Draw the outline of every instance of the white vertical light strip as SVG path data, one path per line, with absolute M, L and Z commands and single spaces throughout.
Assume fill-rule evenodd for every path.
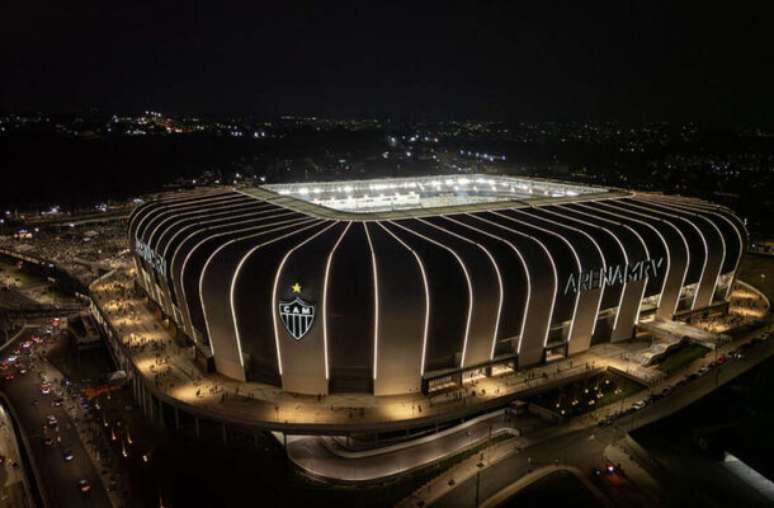
M 165 210 L 168 206 L 161 203 L 166 203 L 166 201 L 151 201 L 137 207 L 138 212 L 130 222 L 129 226 L 130 230 L 136 221 L 136 225 L 134 231 L 135 240 L 139 239 L 140 229 L 148 218 L 154 216 L 159 211 Z M 160 205 L 150 210 L 145 210 L 143 215 L 138 220 L 137 216 L 144 210 L 140 210 L 140 208 L 145 207 L 149 208 L 155 205 Z
M 148 203 L 143 203 L 137 205 L 130 213 L 127 226 L 127 231 L 131 232 L 135 222 L 136 222 L 138 216 Z
M 656 211 L 668 216 L 670 216 L 682 220 L 694 228 L 700 236 L 705 252 L 705 256 L 700 276 L 694 294 L 692 305 L 691 304 L 692 309 L 696 307 L 696 302 L 701 284 L 705 277 L 705 274 L 709 258 L 709 253 L 708 244 L 704 235 L 700 228 L 691 220 L 676 214 L 665 211 L 663 209 L 670 210 L 669 208 L 660 206 L 657 204 L 650 201 L 640 199 L 639 202 L 646 202 L 651 204 L 656 207 Z M 631 205 L 641 209 L 647 209 L 647 207 L 643 207 L 633 203 Z M 715 280 L 715 287 L 717 283 L 717 279 Z M 675 210 L 671 209 L 674 213 Z
M 498 295 L 498 306 L 495 327 L 493 334 L 489 358 L 491 362 L 494 358 L 497 339 L 499 332 L 502 310 L 504 299 L 504 290 L 501 272 L 496 261 L 490 252 L 482 246 L 479 245 L 490 259 L 495 269 L 498 281 L 499 294 Z
M 639 301 L 636 317 L 635 324 L 639 323 L 641 316 L 641 309 L 646 292 L 649 279 L 649 276 L 646 276 L 643 282 L 643 286 L 641 295 Z M 651 259 L 650 253 L 646 243 L 641 235 L 633 228 L 627 225 L 626 227 L 632 231 L 640 240 L 643 244 L 646 254 L 646 259 Z
M 205 199 L 179 206 L 171 207 L 157 215 L 157 219 L 162 215 L 168 215 L 160 220 L 153 229 L 148 237 L 146 244 L 150 247 L 160 227 L 172 220 L 164 230 L 165 231 L 183 217 L 184 218 L 191 214 L 195 214 L 203 208 L 210 206 L 219 206 L 235 200 L 238 196 L 234 195 L 230 195 L 222 198 Z
M 260 217 L 253 217 L 252 219 L 232 222 L 215 227 L 208 227 L 203 230 L 199 230 L 192 233 L 180 242 L 170 258 L 171 262 L 169 277 L 173 282 L 173 287 L 175 282 L 174 275 L 177 272 L 181 273 L 178 279 L 179 286 L 185 291 L 183 281 L 183 277 L 189 260 L 192 254 L 204 243 L 210 239 L 252 229 L 267 227 L 266 223 L 254 224 L 251 227 L 239 229 L 227 229 L 239 225 L 249 223 L 254 223 L 259 220 L 269 220 L 281 217 L 287 214 L 279 214 Z M 181 248 L 194 236 L 203 232 L 207 232 L 203 238 L 195 244 L 191 246 L 182 261 L 176 263 Z M 178 306 L 182 306 L 184 302 L 187 303 L 186 295 L 176 295 L 178 300 Z M 279 221 L 273 224 L 291 223 L 294 220 L 301 222 L 299 218 L 283 221 Z M 181 266 L 179 271 L 175 269 L 179 264 Z
M 719 212 L 715 211 L 714 214 L 727 221 L 733 228 L 739 240 L 739 253 L 736 260 L 732 275 L 725 293 L 725 299 L 728 300 L 732 289 L 733 284 L 736 279 L 740 263 L 745 250 L 745 243 L 744 238 L 748 236 L 746 230 L 744 235 L 736 223 L 728 218 L 725 214 L 727 213 L 730 215 L 735 217 L 733 213 L 729 211 L 725 211 Z
M 568 246 L 574 257 L 577 265 L 579 275 L 583 273 L 583 269 L 580 258 L 572 244 L 563 236 L 558 233 L 542 227 L 531 224 L 525 221 L 508 216 L 502 213 L 493 211 L 492 213 L 511 221 L 539 230 L 556 237 L 563 241 Z M 576 294 L 573 311 L 567 338 L 567 343 L 572 339 L 575 328 L 576 321 L 580 298 L 581 292 L 577 290 Z M 518 210 L 513 208 L 510 210 Z
M 229 226 L 235 223 L 230 220 L 235 219 L 250 215 L 255 217 L 255 211 L 248 214 L 229 217 L 227 216 L 234 211 L 226 213 L 221 212 L 203 216 L 210 217 L 217 215 L 221 218 L 205 221 L 198 221 L 178 229 L 166 240 L 161 257 L 165 260 L 167 267 L 166 274 L 160 278 L 166 287 L 169 304 L 174 308 L 176 303 L 179 308 L 181 302 L 176 290 L 174 282 L 174 276 L 175 258 L 180 248 L 187 239 L 203 230 L 210 230 L 203 225 L 211 222 L 229 220 Z M 168 257 L 170 245 L 182 232 L 192 228 L 197 228 L 191 234 L 187 235 L 183 241 L 178 244 L 171 256 Z M 163 236 L 159 238 L 159 248 L 161 243 Z M 191 216 L 188 220 L 194 219 Z M 260 206 L 257 208 L 264 208 Z M 175 301 L 173 302 L 173 295 Z
M 615 240 L 621 249 L 623 254 L 625 264 L 629 265 L 629 257 L 626 249 L 623 243 L 615 233 L 609 229 L 592 223 L 587 223 L 606 231 Z M 628 282 L 624 282 L 618 301 L 618 305 L 612 326 L 612 330 L 616 329 L 618 323 L 626 289 L 628 286 Z M 592 214 L 578 210 L 572 209 L 573 212 L 599 220 L 606 221 L 606 219 L 601 218 Z M 563 203 L 556 206 L 569 210 Z M 612 223 L 614 221 L 607 221 L 608 223 Z M 579 219 L 574 219 L 583 222 Z
M 273 218 L 291 215 L 293 212 L 283 212 L 274 214 L 266 215 L 265 214 L 272 211 L 281 212 L 276 208 L 272 210 L 265 210 L 254 214 L 246 215 L 249 219 L 238 220 L 234 221 L 230 220 L 221 224 L 212 226 L 206 226 L 202 229 L 198 229 L 185 236 L 179 243 L 173 252 L 170 258 L 173 264 L 178 255 L 181 248 L 194 236 L 203 232 L 207 232 L 208 238 L 214 235 L 219 231 L 234 227 L 236 225 L 246 224 Z M 184 259 L 186 259 L 190 256 L 189 252 Z M 240 217 L 234 217 L 235 220 Z M 218 219 L 222 221 L 223 219 Z
M 377 381 L 379 335 L 379 298 L 378 271 L 377 260 L 371 237 L 369 232 L 367 223 L 363 221 L 363 227 L 365 232 L 371 255 L 372 268 L 373 272 L 374 290 L 374 316 L 373 359 L 373 380 Z
M 240 362 L 244 367 L 241 343 L 241 336 L 239 330 L 237 317 L 234 303 L 236 283 L 242 268 L 247 259 L 258 249 L 305 230 L 313 226 L 311 225 L 301 229 L 281 236 L 253 247 L 240 259 L 231 281 L 229 289 L 230 298 L 229 299 L 232 317 Z M 275 330 L 275 339 L 277 347 L 278 361 L 278 370 L 282 375 L 282 367 L 281 358 L 279 350 L 279 341 L 278 332 L 276 324 L 276 298 L 277 284 L 281 268 L 277 270 L 273 290 L 272 307 L 273 323 Z M 318 232 L 287 253 L 283 259 L 281 265 L 283 265 L 290 253 L 300 246 L 314 238 L 334 225 L 334 223 Z
M 447 216 L 442 216 L 446 220 L 452 222 L 504 243 L 513 250 L 523 267 L 525 272 L 527 283 L 527 292 L 525 300 L 524 308 L 522 312 L 519 336 L 519 342 L 516 349 L 518 351 L 526 322 L 527 314 L 531 297 L 531 289 L 532 284 L 529 269 L 524 258 L 519 250 L 510 241 L 469 225 L 451 217 Z M 495 333 L 495 341 L 493 341 L 492 349 L 490 355 L 490 359 L 494 358 L 496 339 L 499 329 L 500 312 L 502 309 L 502 304 L 499 312 L 498 310 L 498 328 Z M 502 279 L 498 268 L 498 277 L 500 277 L 501 293 L 501 303 L 504 296 L 502 286 Z
M 148 210 L 151 206 L 157 204 L 154 202 L 150 202 L 148 203 L 144 203 L 136 207 L 130 216 L 129 223 L 127 229 L 130 235 L 130 240 L 133 244 L 138 239 L 137 235 L 139 226 L 138 217 L 142 217 L 139 219 L 141 223 L 148 214 L 152 213 L 152 209 Z M 132 249 L 134 249 L 134 245 L 131 245 Z
M 308 217 L 294 217 L 286 218 L 292 213 L 277 213 L 272 215 L 254 216 L 247 220 L 232 221 L 216 226 L 211 226 L 194 232 L 187 236 L 178 246 L 172 254 L 171 258 L 173 262 L 178 256 L 180 249 L 193 237 L 198 234 L 204 233 L 204 237 L 191 247 L 182 261 L 180 270 L 181 274 L 184 273 L 188 260 L 194 251 L 208 240 L 236 233 L 264 228 L 269 225 L 290 223 L 295 221 L 310 220 L 315 220 Z M 272 223 L 268 222 L 276 219 L 282 219 Z M 236 226 L 240 226 L 238 229 L 231 229 Z
M 167 210 L 171 210 L 178 206 L 182 207 L 193 202 L 200 202 L 211 197 L 206 194 L 191 196 L 191 195 L 181 198 L 171 198 L 163 199 L 146 203 L 137 207 L 130 218 L 129 225 L 130 235 L 134 235 L 131 241 L 136 243 L 145 232 L 144 225 L 146 221 L 153 222 L 159 214 L 163 214 Z M 161 304 L 162 297 L 155 284 L 150 284 L 151 274 L 145 273 L 143 275 L 146 281 L 146 291 L 149 297 L 155 301 Z M 133 225 L 137 222 L 133 233 L 131 233 Z M 215 195 L 222 196 L 228 193 L 224 193 Z M 188 200 L 188 203 L 180 203 Z M 140 214 L 141 218 L 137 221 Z M 130 247 L 134 249 L 135 245 Z
M 590 240 L 595 247 L 602 261 L 602 269 L 606 271 L 607 269 L 607 265 L 605 257 L 597 241 L 589 234 L 581 229 L 572 226 L 539 216 L 535 216 L 523 210 L 522 213 L 538 218 L 541 220 L 575 231 Z M 596 308 L 596 313 L 591 334 L 593 336 L 595 332 L 602 303 L 606 287 L 606 284 L 601 284 L 600 293 Z M 562 215 L 548 209 L 551 207 L 539 207 L 540 210 L 560 216 Z
M 165 258 L 168 244 L 181 231 L 189 227 L 201 224 L 201 219 L 208 219 L 214 217 L 221 217 L 230 215 L 235 213 L 239 213 L 249 206 L 254 206 L 254 203 L 250 203 L 243 201 L 236 203 L 216 204 L 214 208 L 199 207 L 194 210 L 179 214 L 163 231 L 159 233 L 157 239 L 156 252 L 163 253 Z M 192 224 L 187 225 L 177 229 L 173 229 L 187 221 L 197 221 Z M 161 250 L 162 243 L 172 230 L 172 235 L 164 244 L 164 251 Z
M 619 222 L 617 224 L 633 233 L 638 238 L 642 245 L 645 252 L 645 259 L 650 259 L 650 253 L 644 238 L 633 228 L 627 224 Z M 650 276 L 646 276 L 644 280 L 643 286 L 640 298 L 638 303 L 638 307 L 635 320 L 635 324 L 639 323 L 642 303 L 647 289 L 647 283 Z M 580 203 L 578 204 L 584 208 L 594 210 L 595 208 L 591 205 Z
M 146 206 L 156 205 L 160 205 L 163 207 L 168 206 L 172 206 L 179 202 L 194 199 L 207 197 L 211 193 L 205 192 L 198 193 L 194 192 L 185 194 L 182 196 L 160 198 L 145 202 L 136 207 L 130 216 L 129 221 L 128 228 L 130 231 L 141 209 Z M 228 192 L 215 192 L 211 194 L 218 195 L 226 194 Z
M 147 204 L 150 206 L 157 204 L 161 205 L 152 210 L 148 211 L 138 222 L 135 231 L 135 239 L 139 239 L 144 232 L 144 228 L 141 234 L 140 229 L 149 218 L 151 221 L 159 214 L 165 213 L 165 212 L 178 206 L 185 206 L 197 200 L 202 201 L 200 200 L 214 197 L 205 195 L 199 196 L 190 196 L 183 198 L 172 200 L 165 200 L 150 202 Z M 215 197 L 226 195 L 227 193 L 215 194 Z M 179 204 L 182 201 L 188 201 L 188 203 Z
M 219 237 L 245 232 L 253 232 L 244 236 L 235 238 L 224 243 L 217 247 L 208 257 L 199 275 L 199 299 L 203 303 L 203 296 L 201 291 L 203 278 L 205 272 L 211 260 L 225 247 L 237 241 L 284 229 L 293 225 L 302 225 L 317 220 L 310 218 L 305 219 L 300 219 L 281 221 L 275 223 L 249 227 L 238 230 L 223 232 L 204 239 L 191 248 L 185 259 L 180 271 L 180 283 L 182 290 L 182 301 L 179 302 L 181 309 L 184 305 L 188 312 L 188 316 L 190 320 L 189 298 L 183 281 L 185 277 L 188 261 L 191 255 L 203 244 L 208 240 Z M 265 229 L 273 226 L 277 226 L 272 229 Z
M 182 244 L 192 236 L 204 230 L 208 230 L 212 227 L 208 224 L 228 221 L 227 225 L 231 225 L 233 221 L 247 217 L 257 218 L 272 211 L 276 210 L 276 208 L 270 208 L 271 205 L 266 204 L 256 206 L 248 212 L 231 215 L 231 212 L 209 215 L 207 220 L 197 220 L 195 223 L 189 224 L 177 230 L 168 240 L 164 249 L 163 256 L 166 257 L 169 252 L 169 247 L 177 237 L 187 231 L 194 230 L 186 235 L 173 252 L 171 259 L 173 259 Z M 217 225 L 213 227 L 223 227 Z
M 397 241 L 413 255 L 417 261 L 424 284 L 425 294 L 425 317 L 423 338 L 421 358 L 420 369 L 420 376 L 424 376 L 425 367 L 428 336 L 431 304 L 429 286 L 426 272 L 421 257 L 414 250 L 395 234 L 384 226 L 381 222 L 376 222 L 379 226 Z
M 163 209 L 165 207 L 161 207 L 156 209 L 151 210 L 142 217 L 137 224 L 135 231 L 135 245 L 131 246 L 132 249 L 136 249 L 136 243 L 139 242 L 145 243 L 141 238 L 145 232 L 143 226 L 147 219 L 151 218 L 151 222 L 158 211 Z M 152 287 L 148 281 L 149 277 L 147 274 L 144 274 L 146 281 L 146 292 L 151 298 L 155 298 Z M 144 266 L 144 262 L 140 260 L 140 264 Z
M 725 239 L 723 234 L 714 222 L 705 216 L 688 209 L 676 205 L 656 204 L 656 200 L 643 200 L 663 209 L 684 211 L 683 212 L 702 219 L 715 229 L 721 240 L 722 254 L 718 274 L 715 280 L 711 294 L 710 305 L 714 299 L 717 288 L 720 278 L 723 274 L 722 273 L 723 263 L 724 265 L 727 252 Z
M 702 268 L 699 279 L 696 285 L 696 288 L 691 306 L 691 309 L 695 308 L 696 299 L 697 299 L 702 280 L 704 279 L 705 271 L 708 263 L 709 251 L 705 238 L 700 229 L 691 221 L 685 218 L 675 214 L 650 208 L 636 204 L 631 201 L 626 202 L 631 206 L 643 210 L 657 213 L 681 220 L 695 229 L 702 241 L 705 252 Z
M 285 264 L 292 253 L 299 248 L 339 223 L 338 221 L 335 221 L 303 241 L 288 251 L 279 264 L 275 274 L 272 292 L 271 309 L 272 307 L 272 317 L 279 370 L 281 376 L 283 372 L 279 334 L 279 329 L 277 325 L 277 294 L 279 279 Z M 243 257 L 239 267 L 241 268 L 241 265 L 255 249 L 255 248 Z M 234 287 L 239 268 L 238 268 L 234 276 L 232 283 L 232 292 Z M 232 304 L 232 314 L 234 317 L 234 323 L 236 328 L 236 316 Z M 312 226 L 308 226 L 299 231 L 307 229 Z
M 542 241 L 532 236 L 512 228 L 507 227 L 495 222 L 474 214 L 466 213 L 469 216 L 481 221 L 521 236 L 537 243 L 544 251 L 552 267 L 554 286 L 550 309 L 548 315 L 548 319 L 543 344 L 544 348 L 547 345 L 554 313 L 558 290 L 559 283 L 558 276 L 558 271 L 553 257 L 549 250 Z M 523 332 L 517 348 L 517 355 L 520 351 L 523 340 Z
M 465 237 L 440 226 L 434 224 L 423 219 L 417 218 L 417 220 L 444 232 L 461 240 L 474 245 L 480 249 L 489 259 L 495 271 L 498 282 L 498 304 L 495 325 L 491 345 L 490 360 L 493 360 L 496 342 L 498 334 L 504 297 L 503 283 L 501 273 L 498 264 L 490 252 L 482 245 Z
M 149 235 L 145 243 L 152 252 L 158 253 L 157 248 L 153 246 L 153 240 L 160 227 L 170 220 L 179 218 L 181 213 L 185 216 L 194 213 L 203 208 L 214 204 L 221 204 L 225 201 L 230 201 L 239 196 L 232 194 L 226 194 L 225 197 L 210 198 L 203 198 L 191 203 L 185 203 L 184 205 L 163 207 L 167 209 L 157 214 L 156 219 L 169 214 L 169 216 L 160 220 L 152 230 Z M 163 295 L 160 286 L 156 284 L 156 280 L 161 280 L 161 276 L 155 268 L 151 273 L 151 277 L 154 282 L 154 292 L 156 296 L 156 300 L 159 304 L 163 304 Z M 168 273 L 169 268 L 167 265 L 166 269 Z M 168 230 L 168 226 L 164 231 Z M 163 260 L 165 264 L 168 262 Z
M 647 222 L 627 215 L 623 215 L 626 219 L 649 228 L 659 237 L 665 249 L 667 265 L 657 303 L 657 308 L 660 308 L 663 296 L 666 286 L 667 279 L 671 268 L 671 258 L 670 249 L 663 234 L 655 227 Z M 621 212 L 625 212 L 626 210 L 612 204 L 612 202 L 606 202 L 602 203 L 595 203 L 598 207 L 600 206 L 607 210 L 612 209 L 618 210 Z
M 238 241 L 285 229 L 290 226 L 283 226 L 270 230 L 264 231 L 260 233 L 246 236 L 241 238 L 233 239 L 224 243 L 211 253 L 200 272 L 198 285 L 200 302 L 202 309 L 203 316 L 209 339 L 211 354 L 215 356 L 213 336 L 210 327 L 204 298 L 203 287 L 205 275 L 210 264 L 217 255 L 221 251 L 228 246 Z M 319 221 L 294 232 L 274 239 L 279 240 L 294 233 L 302 231 L 319 223 Z M 272 243 L 274 240 L 262 243 L 254 248 L 257 248 Z
M 645 213 L 630 209 L 630 208 L 613 205 L 609 203 L 603 203 L 606 205 L 625 212 L 629 218 L 633 215 L 640 216 L 647 219 L 651 219 L 667 225 L 675 230 L 675 231 L 681 239 L 686 250 L 686 265 L 684 270 L 680 287 L 672 314 L 675 314 L 679 305 L 680 295 L 685 286 L 685 281 L 686 281 L 691 258 L 690 255 L 690 248 L 686 238 L 680 229 L 668 220 L 651 213 Z M 610 211 L 598 210 L 601 212 L 618 217 Z
M 464 367 L 471 324 L 472 320 L 473 306 L 473 293 L 472 282 L 466 266 L 461 257 L 451 248 L 441 243 L 393 221 L 386 221 L 432 243 L 437 246 L 446 250 L 452 254 L 460 265 L 466 280 L 468 289 L 468 297 L 469 297 L 465 331 L 459 368 Z
M 353 223 L 350 221 L 343 230 L 330 252 L 327 258 L 324 275 L 323 290 L 323 338 L 324 354 L 325 376 L 326 382 L 329 378 L 328 338 L 327 313 L 327 298 L 330 269 L 333 257 L 339 245 Z
M 729 219 L 725 214 L 731 212 L 718 212 L 719 207 L 707 207 L 706 212 L 716 216 L 728 222 L 736 234 L 739 242 L 739 252 L 732 273 L 732 277 L 726 290 L 725 297 L 726 301 L 728 299 L 732 288 L 732 283 L 736 276 L 744 251 L 744 240 L 741 231 L 735 222 Z M 700 208 L 697 204 L 696 209 Z

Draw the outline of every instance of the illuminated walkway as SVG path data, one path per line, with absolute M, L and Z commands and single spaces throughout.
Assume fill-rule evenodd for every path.
M 631 342 L 597 345 L 587 352 L 522 372 L 509 372 L 501 375 L 480 379 L 449 392 L 427 396 L 421 394 L 381 397 L 365 394 L 337 394 L 320 397 L 297 395 L 284 392 L 277 387 L 259 383 L 234 381 L 216 373 L 204 375 L 192 361 L 190 348 L 180 348 L 142 300 L 134 294 L 132 272 L 127 269 L 113 272 L 92 285 L 92 295 L 120 337 L 120 346 L 156 397 L 181 409 L 211 420 L 243 424 L 293 433 L 315 433 L 350 432 L 360 430 L 385 431 L 441 422 L 502 407 L 510 401 L 611 367 L 629 375 L 645 385 L 652 385 L 664 376 L 659 370 L 642 366 L 634 359 L 637 351 L 647 347 L 649 342 Z
M 613 424 L 598 428 L 597 422 L 630 408 L 643 394 L 635 394 L 618 403 L 602 407 L 591 413 L 571 419 L 562 424 L 544 428 L 521 436 L 518 443 L 506 441 L 484 449 L 485 460 L 468 459 L 445 471 L 403 500 L 398 506 L 405 508 L 431 505 L 436 503 L 440 506 L 474 506 L 473 499 L 476 474 L 487 475 L 486 489 L 482 490 L 480 499 L 487 499 L 538 465 L 561 459 L 564 463 L 583 464 L 585 470 L 591 466 L 599 466 L 599 458 L 611 443 L 617 442 L 629 432 L 675 413 L 774 355 L 774 340 L 769 340 L 753 348 L 743 359 L 731 361 L 705 375 L 677 388 L 667 397 L 649 404 L 643 409 L 619 416 Z M 655 393 L 674 384 L 706 366 L 712 361 L 713 355 L 708 355 L 691 363 L 683 370 L 653 387 Z M 732 343 L 721 347 L 723 354 L 772 328 L 770 324 Z
M 401 474 L 452 456 L 500 436 L 518 437 L 520 428 L 537 426 L 541 424 L 539 418 L 533 416 L 515 417 L 501 410 L 493 414 L 473 419 L 443 432 L 429 435 L 419 439 L 381 448 L 358 451 L 347 450 L 339 441 L 331 437 L 308 436 L 288 438 L 288 455 L 291 460 L 308 474 L 316 477 L 346 482 L 360 482 L 377 480 Z

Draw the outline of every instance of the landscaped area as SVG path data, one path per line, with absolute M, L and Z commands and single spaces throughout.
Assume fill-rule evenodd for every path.
M 528 398 L 528 401 L 546 408 L 564 417 L 573 416 L 586 413 L 629 396 L 643 389 L 643 386 L 630 379 L 608 371 L 587 378 Z

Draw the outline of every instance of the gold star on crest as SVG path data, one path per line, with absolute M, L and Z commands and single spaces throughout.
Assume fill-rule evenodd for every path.
M 292 293 L 301 293 L 302 288 L 300 284 L 297 282 L 291 286 Z

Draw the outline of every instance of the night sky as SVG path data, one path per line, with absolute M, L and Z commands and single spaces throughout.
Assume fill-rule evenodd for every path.
M 370 2 L 298 4 L 284 1 L 198 1 L 194 2 L 25 0 L 4 2 L 0 10 L 0 112 L 72 112 L 96 109 L 106 112 L 132 112 L 151 109 L 172 113 L 300 114 L 330 116 L 389 116 L 415 119 L 477 118 L 513 120 L 690 120 L 714 122 L 771 123 L 774 119 L 774 41 L 770 2 L 548 2 Z

